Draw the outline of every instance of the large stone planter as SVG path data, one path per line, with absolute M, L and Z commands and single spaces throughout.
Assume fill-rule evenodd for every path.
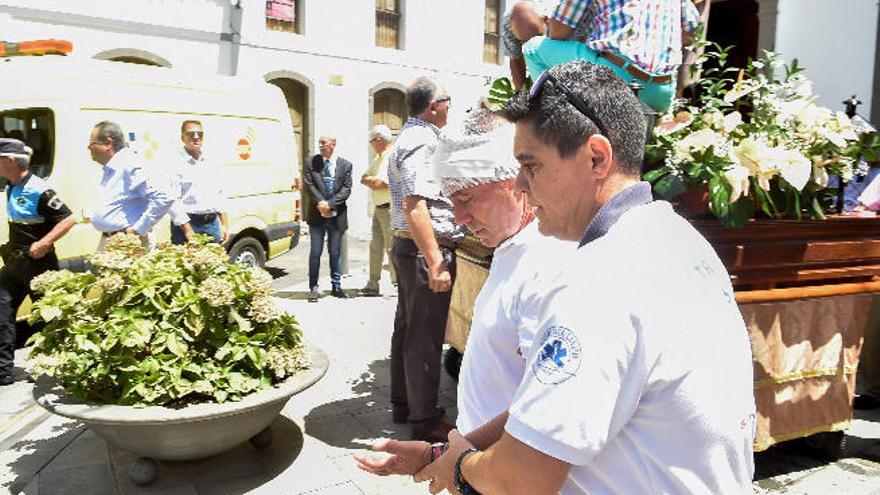
M 208 457 L 229 449 L 255 436 L 269 426 L 290 398 L 314 384 L 326 373 L 328 362 L 326 354 L 319 349 L 309 348 L 311 368 L 298 373 L 273 388 L 251 394 L 236 402 L 196 404 L 177 409 L 158 406 L 141 407 L 79 403 L 66 394 L 58 383 L 45 375 L 37 379 L 33 393 L 35 401 L 50 412 L 82 422 L 110 444 L 145 457 L 160 460 L 188 460 Z

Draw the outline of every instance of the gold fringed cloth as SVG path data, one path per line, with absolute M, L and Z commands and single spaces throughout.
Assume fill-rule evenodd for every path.
M 757 427 L 754 449 L 761 452 L 776 443 L 825 431 L 839 431 L 848 428 L 852 418 L 851 404 L 855 388 L 855 379 L 864 330 L 867 323 L 873 295 L 868 293 L 765 302 L 740 302 L 740 308 L 749 332 L 753 352 Z
M 456 250 L 456 277 L 452 291 L 446 329 L 446 342 L 460 352 L 464 352 L 471 324 L 475 300 L 488 276 L 493 250 L 482 246 L 477 239 L 467 235 Z

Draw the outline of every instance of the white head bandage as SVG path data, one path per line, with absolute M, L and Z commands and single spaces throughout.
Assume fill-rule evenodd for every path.
M 513 148 L 514 125 L 506 124 L 488 133 L 475 135 L 465 135 L 459 131 L 443 129 L 433 159 L 433 170 L 440 183 L 443 194 L 447 197 L 461 190 L 483 184 L 502 181 L 515 178 L 519 171 L 519 163 L 514 159 Z

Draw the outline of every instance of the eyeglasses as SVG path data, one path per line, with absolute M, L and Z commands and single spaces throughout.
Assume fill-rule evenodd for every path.
M 434 103 L 440 103 L 444 102 L 451 103 L 451 97 L 448 96 L 446 97 L 434 100 Z
M 542 87 L 549 83 L 550 86 L 565 97 L 567 101 L 579 111 L 583 115 L 595 124 L 598 129 L 600 134 L 608 136 L 607 130 L 594 111 L 587 106 L 582 99 L 575 94 L 556 78 L 546 70 L 541 75 L 530 90 L 528 99 L 530 104 L 537 99 Z
M 96 141 L 91 141 L 88 143 L 88 147 L 91 147 L 95 145 L 100 145 L 105 144 L 107 143 L 104 143 Z
M 184 133 L 187 137 L 192 138 L 199 137 L 197 138 L 202 138 L 205 132 L 201 131 L 189 131 Z

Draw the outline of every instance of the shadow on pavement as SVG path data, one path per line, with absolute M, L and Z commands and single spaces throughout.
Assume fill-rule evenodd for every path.
M 304 418 L 305 433 L 330 445 L 351 449 L 363 449 L 371 439 L 383 437 L 405 438 L 409 431 L 408 425 L 394 424 L 391 419 L 389 380 L 390 374 L 390 359 L 383 359 L 369 363 L 366 371 L 350 381 L 351 391 L 356 397 L 337 400 L 319 405 L 311 410 Z
M 410 424 L 397 424 L 392 421 L 390 397 L 390 359 L 381 359 L 369 363 L 367 370 L 351 381 L 351 390 L 355 397 L 324 403 L 314 408 L 304 417 L 305 433 L 330 445 L 350 449 L 363 449 L 379 438 L 411 439 Z M 454 424 L 456 413 L 455 383 L 445 373 L 441 373 L 441 380 L 438 401 L 438 405 L 444 407 L 446 411 L 445 420 Z
M 2 480 L 1 486 L 8 489 L 11 494 L 20 493 L 37 475 L 43 469 L 64 449 L 86 430 L 75 421 L 69 421 L 53 427 L 40 439 L 23 439 L 10 446 L 7 451 L 16 454 L 16 458 L 7 465 L 11 478 Z
M 282 473 L 292 465 L 300 455 L 303 448 L 303 433 L 297 424 L 284 416 L 278 416 L 270 426 L 271 443 L 263 449 L 256 448 L 247 441 L 223 453 L 205 459 L 189 461 L 160 461 L 158 476 L 155 482 L 145 487 L 136 486 L 128 477 L 129 467 L 140 457 L 131 453 L 110 447 L 112 461 L 121 493 L 153 493 L 153 491 L 192 484 L 197 487 L 199 493 L 220 493 L 234 495 L 246 493 L 258 488 Z

